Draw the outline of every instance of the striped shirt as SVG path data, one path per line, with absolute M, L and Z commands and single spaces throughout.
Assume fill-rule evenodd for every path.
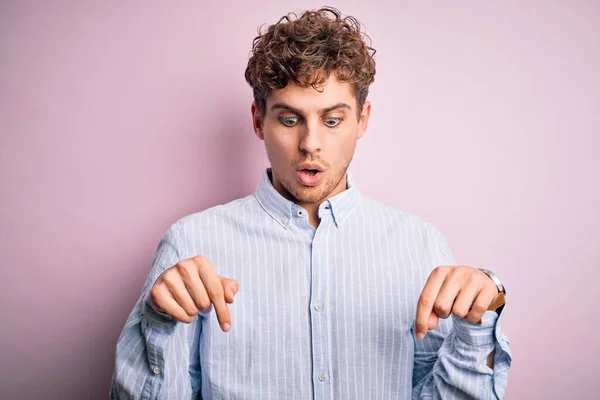
M 268 169 L 262 174 L 254 194 L 183 218 L 172 225 L 160 241 L 151 272 L 117 342 L 116 363 L 110 393 L 112 399 L 324 399 L 439 399 L 460 398 L 493 399 L 504 397 L 511 360 L 508 342 L 498 326 L 498 314 L 486 311 L 481 326 L 453 317 L 444 320 L 420 342 L 414 335 L 417 300 L 430 272 L 438 265 L 455 265 L 444 238 L 436 228 L 413 215 L 391 208 L 361 194 L 349 175 L 347 189 L 319 205 L 320 226 L 310 226 L 306 210 L 281 196 L 273 187 Z M 231 332 L 223 333 L 213 312 L 188 325 L 172 320 L 152 309 L 149 296 L 150 288 L 162 272 L 179 261 L 201 254 L 211 261 L 219 275 L 239 281 L 239 292 L 230 308 L 232 323 Z M 495 349 L 494 369 L 487 367 L 487 355 Z

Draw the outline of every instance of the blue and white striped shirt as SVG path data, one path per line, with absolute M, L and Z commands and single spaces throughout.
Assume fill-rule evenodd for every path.
M 185 217 L 173 224 L 160 241 L 154 263 L 139 300 L 132 311 L 118 340 L 111 394 L 112 399 L 185 399 L 201 397 L 207 399 L 382 399 L 464 398 L 491 399 L 504 398 L 511 359 L 507 340 L 498 327 L 498 315 L 487 311 L 480 326 L 452 317 L 444 320 L 420 342 L 413 336 L 417 300 L 430 272 L 438 265 L 455 265 L 444 238 L 433 226 L 410 214 L 398 211 L 362 195 L 348 176 L 348 189 L 322 203 L 319 208 L 320 225 L 316 228 L 310 226 L 306 210 L 281 196 L 273 187 L 267 170 L 263 174 L 253 195 Z M 239 291 L 231 307 L 232 331 L 223 334 L 215 315 L 201 315 L 192 325 L 170 320 L 153 310 L 149 298 L 150 288 L 161 273 L 179 261 L 203 254 L 212 262 L 218 274 L 239 281 Z M 496 349 L 494 369 L 487 367 L 487 355 Z

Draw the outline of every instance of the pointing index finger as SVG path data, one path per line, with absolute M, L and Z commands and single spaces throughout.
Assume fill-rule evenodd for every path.
M 424 338 L 428 330 L 430 316 L 433 311 L 434 304 L 441 287 L 446 277 L 447 273 L 444 267 L 436 267 L 431 273 L 422 291 L 417 305 L 416 326 L 416 335 L 419 340 Z
M 199 269 L 199 274 L 210 300 L 214 307 L 219 324 L 224 332 L 229 332 L 231 325 L 231 319 L 229 310 L 225 298 L 224 289 L 220 279 L 210 261 L 204 258 L 200 264 Z

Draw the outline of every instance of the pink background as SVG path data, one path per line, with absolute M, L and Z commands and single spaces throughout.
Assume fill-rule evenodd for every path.
M 160 236 L 176 218 L 253 192 L 259 172 L 267 165 L 261 143 L 252 134 L 249 109 L 252 95 L 242 76 L 257 25 L 274 22 L 286 11 L 317 7 L 321 3 L 292 1 L 230 2 L 148 2 L 3 1 L 0 7 L 0 346 L 0 398 L 106 398 L 113 366 L 115 341 L 146 277 Z M 550 2 L 400 2 L 387 1 L 337 1 L 334 5 L 364 22 L 377 50 L 378 72 L 370 96 L 374 107 L 368 134 L 359 144 L 352 170 L 363 193 L 430 220 L 445 233 L 459 262 L 492 269 L 506 282 L 510 304 L 502 323 L 515 355 L 507 396 L 512 399 L 584 399 L 598 391 L 599 325 L 595 306 L 600 280 L 599 106 L 600 102 L 600 3 L 592 1 Z

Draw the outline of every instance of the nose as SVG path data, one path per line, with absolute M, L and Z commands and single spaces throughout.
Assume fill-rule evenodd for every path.
M 318 127 L 316 123 L 308 124 L 308 123 L 304 125 L 299 147 L 302 151 L 306 153 L 312 153 L 320 151 L 322 148 L 322 139 Z

